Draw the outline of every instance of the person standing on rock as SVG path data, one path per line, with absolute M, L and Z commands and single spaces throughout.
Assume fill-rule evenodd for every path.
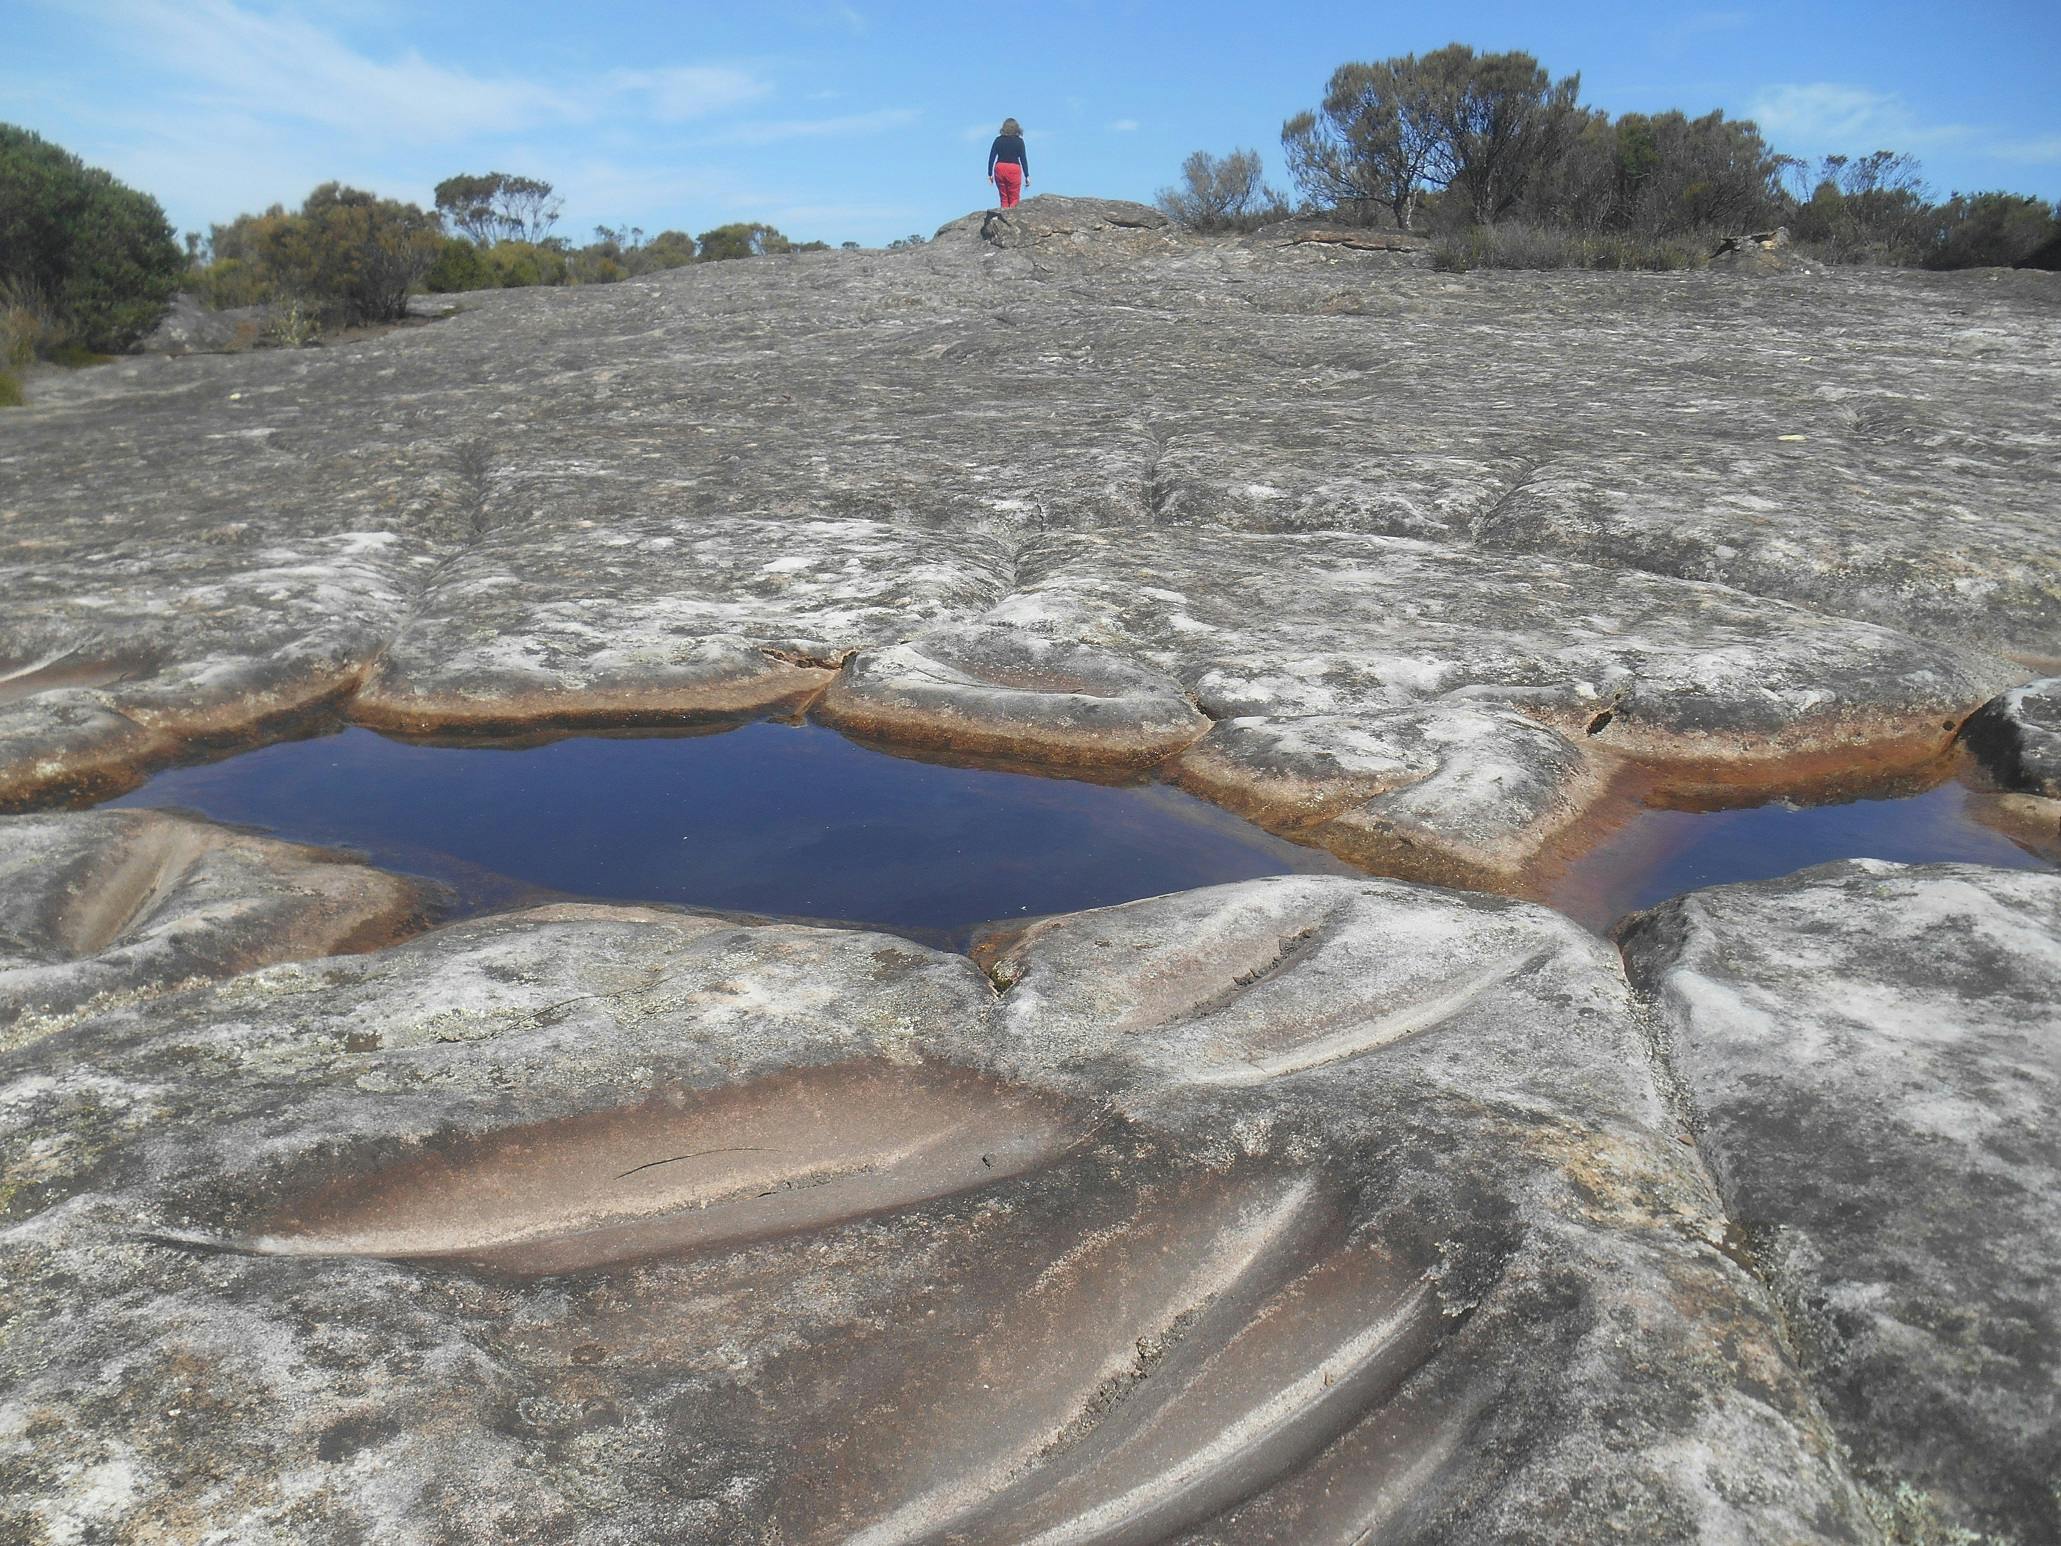
M 1011 116 L 1003 121 L 1000 132 L 993 142 L 988 159 L 988 177 L 996 187 L 1000 208 L 1007 209 L 1016 206 L 1029 182 L 1027 152 L 1020 124 Z

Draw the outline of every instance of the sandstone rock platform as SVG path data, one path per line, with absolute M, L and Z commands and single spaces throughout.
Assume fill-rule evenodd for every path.
M 1042 196 L 906 251 L 720 262 L 608 287 L 471 295 L 452 318 L 318 350 L 140 359 L 47 380 L 1 422 L 0 1072 L 0 1539 L 31 1541 L 1290 1542 L 2043 1540 L 2055 1532 L 2054 1095 L 2061 879 L 1868 861 L 1679 898 L 1601 938 L 1518 896 L 1639 789 L 1819 796 L 1936 777 L 1968 749 L 2061 856 L 2045 768 L 2061 617 L 2053 383 L 2061 378 L 2061 289 L 2042 273 L 1436 274 L 1408 244 L 1186 236 L 1140 207 Z M 1277 878 L 994 928 L 965 956 L 882 934 L 644 906 L 569 903 L 455 919 L 434 887 L 331 854 L 177 815 L 76 810 L 167 765 L 332 722 L 446 737 L 597 726 L 699 727 L 806 714 L 887 749 L 1097 778 L 1161 778 L 1386 878 Z

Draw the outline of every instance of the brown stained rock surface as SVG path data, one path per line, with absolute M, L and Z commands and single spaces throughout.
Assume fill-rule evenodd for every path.
M 2060 924 L 2045 879 L 1860 867 L 1671 903 L 1611 948 L 1546 908 L 1395 880 L 1285 879 L 1179 894 L 993 934 L 971 960 L 879 934 L 570 903 L 421 930 L 430 898 L 363 865 L 179 818 L 128 812 L 0 816 L 0 1339 L 0 1541 L 996 1542 L 1932 1541 L 1965 1524 L 2020 1543 L 2051 1535 L 2053 1317 L 2039 1308 L 2056 1181 L 2040 1126 Z M 1104 776 L 1151 770 L 1274 828 L 1408 878 L 1515 891 L 1631 786 L 1804 785 L 1942 766 L 1962 728 L 2050 841 L 2038 663 L 2061 658 L 2053 275 L 1841 272 L 1436 275 L 1413 254 L 1276 233 L 1199 241 L 1136 206 L 1042 197 L 908 251 L 717 263 L 617 286 L 470 295 L 451 319 L 310 351 L 142 359 L 34 382 L 32 404 L 0 418 L 0 803 L 90 799 L 176 759 L 323 715 L 414 733 L 810 714 L 893 748 Z

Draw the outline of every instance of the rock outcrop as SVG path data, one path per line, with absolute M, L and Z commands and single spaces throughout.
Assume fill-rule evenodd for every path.
M 1690 275 L 1435 275 L 1332 244 L 1192 238 L 1142 207 L 1039 196 L 984 238 L 977 213 L 910 253 L 788 256 L 582 290 L 481 293 L 451 320 L 313 351 L 138 360 L 49 381 L 9 423 L 0 474 L 0 798 L 18 803 L 116 788 L 204 737 L 254 736 L 318 710 L 407 731 L 731 718 L 876 697 L 906 652 L 1012 635 L 1153 688 L 1079 694 L 1078 738 L 1036 693 L 965 714 L 967 687 L 865 708 L 876 730 L 924 746 L 1022 745 L 1073 763 L 1180 750 L 1195 718 L 1312 720 L 1451 713 L 1450 740 L 1483 708 L 1512 708 L 1588 750 L 1684 764 L 1936 758 L 1964 717 L 2024 674 L 2011 658 L 2061 657 L 2046 434 L 2025 387 L 2061 347 L 2036 296 L 1934 276 L 1848 273 L 1743 292 Z M 1293 779 L 1244 798 L 1278 807 L 1306 798 Z M 1714 328 L 1729 329 L 1722 369 L 1703 365 Z
M 1985 706 L 1970 720 L 1965 733 L 1966 743 L 2005 787 L 2052 800 L 2061 799 L 2061 677 L 2040 680 L 2009 690 Z
M 1966 738 L 2017 803 L 1990 802 L 2058 858 L 2051 683 L 2023 684 L 2061 656 L 2052 383 L 2061 377 L 2061 313 L 2042 274 L 1437 274 L 1377 241 L 1192 237 L 1139 206 L 1041 196 L 898 253 L 785 255 L 582 289 L 482 293 L 447 321 L 305 351 L 147 358 L 41 379 L 0 425 L 0 808 L 87 803 L 180 759 L 337 722 L 444 734 L 807 715 L 908 753 L 1173 783 L 1394 879 L 1280 878 L 995 928 L 965 957 L 881 934 L 632 906 L 559 905 L 454 921 L 430 887 L 328 854 L 165 814 L 37 811 L 0 817 L 0 1537 L 10 1541 L 1298 1542 L 2043 1540 L 2055 1534 L 2055 1066 L 2061 879 L 1861 863 L 1676 899 L 1604 941 L 1519 895 L 1641 788 L 1853 792 L 1890 773 L 1937 778 Z
M 1629 921 L 1621 935 L 1634 981 L 1658 997 L 1672 1068 L 1743 1252 L 1775 1292 L 1789 1336 L 1896 1540 L 2046 1540 L 2061 1537 L 2061 1307 L 2052 1288 L 2061 1271 L 2061 1036 L 2061 876 L 1850 861 L 1776 881 L 1696 893 Z
M 1724 1254 L 1717 1201 L 1646 1074 L 1637 1016 L 1608 948 L 1544 909 L 1377 882 L 1295 880 L 1227 887 L 1053 921 L 991 944 L 991 970 L 887 936 L 566 905 L 451 926 L 374 955 L 274 966 L 145 1006 L 119 1004 L 0 1064 L 1 1287 L 9 1397 L 0 1417 L 0 1521 L 31 1538 L 196 1533 L 317 1540 L 354 1527 L 417 1540 L 797 1541 L 1281 1539 L 1437 1541 L 1549 1531 L 1561 1538 L 1865 1540 L 1860 1506 L 1757 1283 Z

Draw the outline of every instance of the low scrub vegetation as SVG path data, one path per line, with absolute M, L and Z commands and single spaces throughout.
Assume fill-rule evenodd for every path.
M 393 321 L 405 314 L 408 295 L 424 279 L 437 259 L 441 240 L 437 219 L 418 207 L 331 182 L 315 189 L 295 212 L 279 206 L 214 227 L 207 248 L 210 259 L 189 275 L 189 286 L 205 304 L 219 308 L 262 305 L 291 306 L 326 327 Z
M 1440 239 L 1431 249 L 1435 268 L 1456 273 L 1478 268 L 1634 270 L 1669 271 L 1693 267 L 1706 256 L 1706 249 L 1666 238 L 1637 238 L 1621 234 L 1588 234 L 1519 222 L 1506 222 L 1498 225 L 1469 227 Z
M 0 124 L 0 406 L 21 402 L 20 373 L 38 358 L 68 364 L 86 363 L 130 346 L 158 322 L 177 288 L 184 260 L 158 203 L 27 130 Z
M 1263 182 L 1263 164 L 1257 151 L 1238 148 L 1220 159 L 1201 149 L 1192 153 L 1183 164 L 1180 183 L 1161 190 L 1156 199 L 1159 208 L 1176 223 L 1200 232 L 1249 231 L 1291 213 L 1284 197 Z
M 1427 54 L 1343 64 L 1332 75 L 1319 105 L 1287 119 L 1282 132 L 1284 159 L 1308 214 L 1429 234 L 1441 267 L 1676 268 L 1703 260 L 1723 237 L 1787 225 L 1799 252 L 1822 260 L 1950 267 L 2023 263 L 2061 243 L 2061 207 L 1999 191 L 1931 198 L 1915 160 L 1888 150 L 1809 165 L 1768 145 L 1756 124 L 1715 112 L 1612 115 L 1581 104 L 1578 74 L 1556 79 L 1528 52 L 1481 53 L 1457 43 Z M 1245 211 L 1260 203 L 1258 156 L 1242 150 L 1220 159 L 1198 150 L 1182 168 L 1182 182 L 1160 194 L 1161 209 L 1193 230 L 1249 229 Z
M 592 241 L 579 246 L 554 233 L 562 203 L 550 182 L 492 171 L 454 176 L 436 186 L 434 211 L 331 184 L 319 189 L 295 212 L 279 206 L 214 227 L 207 238 L 189 234 L 187 288 L 213 309 L 265 307 L 274 315 L 255 335 L 269 342 L 303 340 L 322 328 L 398 320 L 412 292 L 459 293 L 502 288 L 613 283 L 702 261 L 828 249 L 822 242 L 796 244 L 771 225 L 739 223 L 718 227 L 697 237 L 672 229 L 649 236 L 640 228 L 597 226 Z

